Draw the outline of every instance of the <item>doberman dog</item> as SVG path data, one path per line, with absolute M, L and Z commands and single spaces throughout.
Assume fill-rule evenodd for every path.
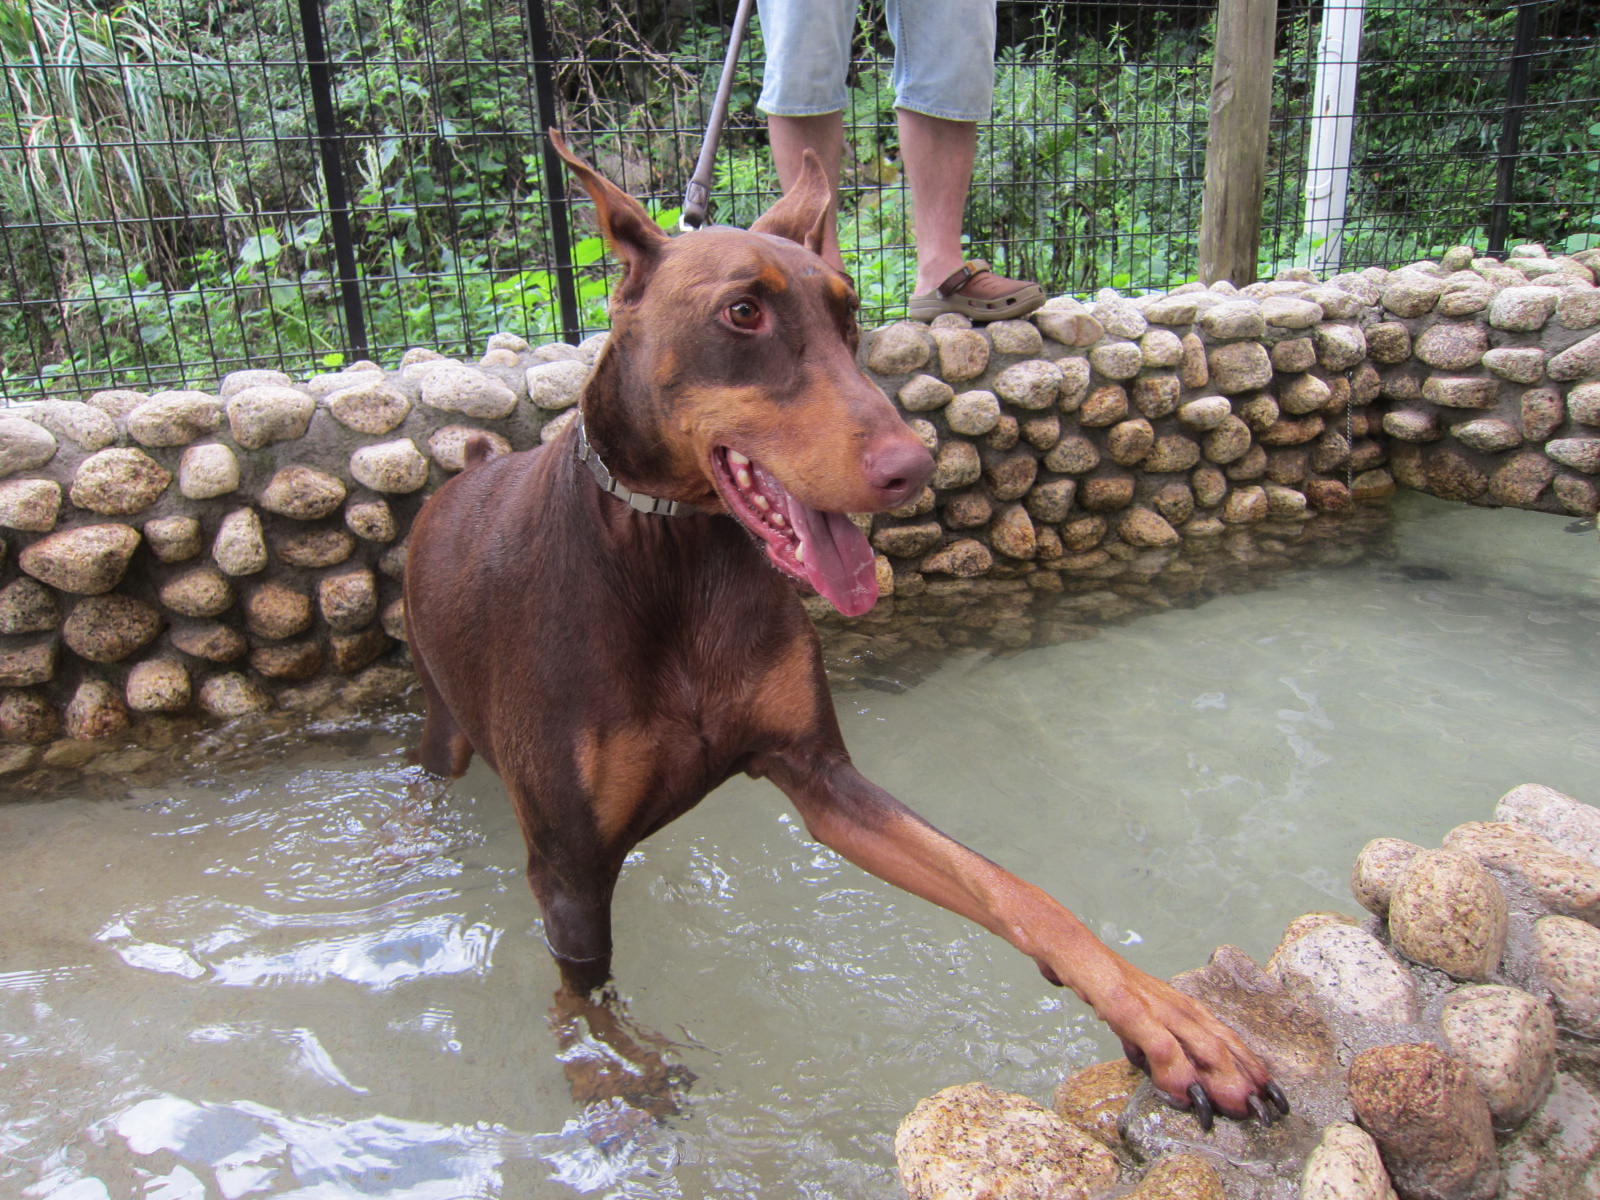
M 1212 1110 L 1269 1120 L 1288 1106 L 1258 1058 L 1202 1005 L 1118 957 L 1057 901 L 933 828 L 853 767 L 836 721 L 815 634 L 792 580 L 808 585 L 848 616 L 869 611 L 878 595 L 872 548 L 847 515 L 899 507 L 920 493 L 932 472 L 929 452 L 857 364 L 857 300 L 849 280 L 817 255 L 832 188 L 813 158 L 795 187 L 747 230 L 716 226 L 669 238 L 639 204 L 577 157 L 552 130 L 555 144 L 596 205 L 602 233 L 625 267 L 611 302 L 613 330 L 579 399 L 579 420 L 544 447 L 490 458 L 481 440 L 468 467 L 427 501 L 410 532 L 405 599 L 408 640 L 428 706 L 418 759 L 430 773 L 457 777 L 478 752 L 504 780 L 527 843 L 527 876 L 543 914 L 545 938 L 568 988 L 583 994 L 610 978 L 612 893 L 627 852 L 737 772 L 770 779 L 789 796 L 815 838 L 871 873 L 979 923 L 1034 959 L 1047 981 L 1072 988 L 1109 1025 L 1167 1098 L 1210 1125 Z

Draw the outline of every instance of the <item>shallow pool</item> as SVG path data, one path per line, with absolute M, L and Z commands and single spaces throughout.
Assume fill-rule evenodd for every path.
M 495 778 L 480 765 L 449 788 L 422 780 L 404 761 L 418 720 L 407 713 L 272 736 L 162 783 L 106 781 L 0 806 L 0 1194 L 73 1200 L 223 1197 L 897 1197 L 891 1134 L 917 1099 L 947 1084 L 980 1078 L 1045 1099 L 1063 1073 L 1116 1052 L 1094 1020 L 1000 941 L 871 879 L 811 843 L 775 788 L 740 780 L 640 848 L 619 885 L 617 971 L 631 1020 L 672 1042 L 671 1056 L 696 1076 L 682 1114 L 660 1125 L 611 1105 L 574 1106 L 547 1014 L 556 983 L 521 872 L 521 841 Z M 837 702 L 859 765 L 943 828 L 1052 891 L 1144 968 L 1166 975 L 1198 964 L 1222 941 L 1264 958 L 1287 919 L 1311 908 L 1352 908 L 1345 879 L 1355 851 L 1377 834 L 1435 843 L 1453 823 L 1486 818 L 1504 790 L 1531 780 L 1600 802 L 1600 547 L 1593 527 L 1530 513 L 1472 510 L 1406 497 L 1393 527 L 1348 567 L 1276 573 L 1267 587 L 1088 631 L 1074 608 L 1071 641 L 1012 653 L 973 648 L 879 660 Z

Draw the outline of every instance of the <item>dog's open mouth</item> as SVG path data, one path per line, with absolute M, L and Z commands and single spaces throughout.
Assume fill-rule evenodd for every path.
M 726 447 L 718 447 L 713 453 L 713 479 L 733 515 L 759 540 L 773 564 L 783 572 L 810 585 L 845 616 L 862 615 L 874 606 L 878 593 L 873 552 L 865 535 L 843 514 L 822 512 L 793 497 L 768 471 L 742 454 Z

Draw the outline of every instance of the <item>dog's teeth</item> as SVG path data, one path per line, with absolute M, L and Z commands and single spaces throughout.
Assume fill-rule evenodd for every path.
M 746 467 L 750 464 L 750 460 L 739 452 L 729 449 L 727 455 L 730 464 L 736 468 Z
M 753 479 L 751 473 L 742 467 L 735 473 L 735 478 L 736 482 L 741 489 L 749 490 L 753 485 Z
M 752 502 L 755 508 L 762 512 L 767 512 L 770 508 L 770 503 L 764 495 L 757 493 L 752 498 Z
M 782 527 L 786 524 L 786 520 L 783 514 L 779 512 L 773 512 L 770 518 L 771 523 L 778 527 Z
M 796 563 L 804 563 L 805 559 L 805 542 L 798 542 L 795 547 L 794 556 Z

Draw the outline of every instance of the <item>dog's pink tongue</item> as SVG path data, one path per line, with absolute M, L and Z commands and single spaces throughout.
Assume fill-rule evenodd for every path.
M 875 605 L 878 593 L 873 551 L 865 535 L 845 515 L 819 512 L 790 497 L 789 518 L 803 548 L 802 568 L 809 583 L 840 612 L 847 616 L 863 615 Z

